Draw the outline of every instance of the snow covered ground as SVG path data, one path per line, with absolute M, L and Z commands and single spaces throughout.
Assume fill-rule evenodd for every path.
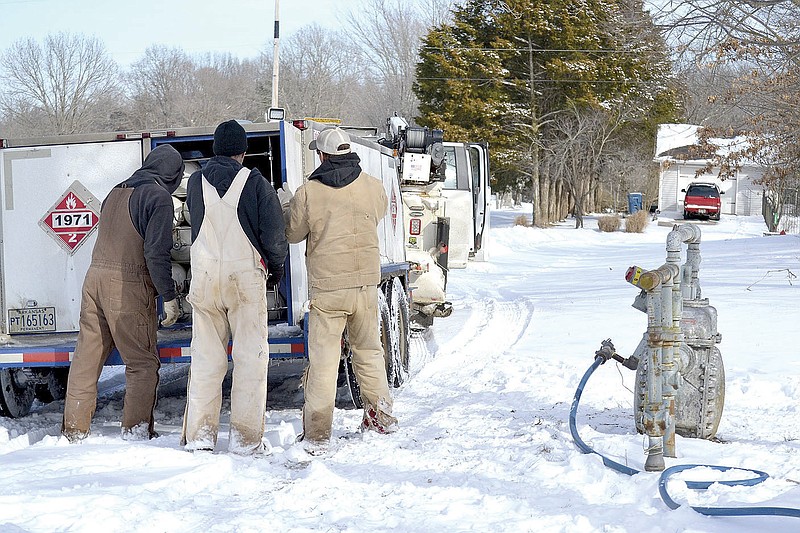
M 342 531 L 693 532 L 800 531 L 798 518 L 703 516 L 686 505 L 671 511 L 658 496 L 658 473 L 621 474 L 603 465 L 599 455 L 579 453 L 569 433 L 568 418 L 573 395 L 602 340 L 611 337 L 620 355 L 631 355 L 646 329 L 646 316 L 630 306 L 638 291 L 622 278 L 629 265 L 656 268 L 665 262 L 665 238 L 671 227 L 651 222 L 643 234 L 600 233 L 592 217 L 577 231 L 571 221 L 545 230 L 512 225 L 522 210 L 494 211 L 490 261 L 450 273 L 449 290 L 456 311 L 415 341 L 415 375 L 396 392 L 395 411 L 402 428 L 393 436 L 354 433 L 361 418 L 357 410 L 337 410 L 334 422 L 335 442 L 330 456 L 308 460 L 293 440 L 300 427 L 298 393 L 288 380 L 270 391 L 267 438 L 273 453 L 264 458 L 244 458 L 222 453 L 192 455 L 178 446 L 184 400 L 182 367 L 167 367 L 156 416 L 160 438 L 144 443 L 128 443 L 119 438 L 120 372 L 107 372 L 91 438 L 74 446 L 58 436 L 62 404 L 39 406 L 28 418 L 0 421 L 0 531 L 159 531 L 182 532 L 272 531 Z M 766 228 L 759 218 L 724 216 L 719 224 L 702 223 L 700 284 L 704 295 L 718 311 L 728 390 L 717 442 L 677 437 L 677 458 L 666 460 L 667 466 L 694 463 L 764 470 L 771 478 L 753 487 L 713 485 L 708 491 L 689 491 L 680 479 L 725 479 L 751 477 L 747 472 L 686 471 L 667 485 L 676 501 L 695 506 L 800 506 L 800 279 L 800 237 L 762 235 Z M 643 471 L 645 439 L 636 433 L 632 414 L 634 373 L 612 361 L 598 368 L 585 387 L 576 425 L 582 438 L 598 452 Z

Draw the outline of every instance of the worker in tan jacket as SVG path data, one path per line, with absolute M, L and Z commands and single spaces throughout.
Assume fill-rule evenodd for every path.
M 304 376 L 303 441 L 311 454 L 324 452 L 330 439 L 343 332 L 346 327 L 352 352 L 352 363 L 359 384 L 364 405 L 362 428 L 388 434 L 396 429 L 397 421 L 392 415 L 392 401 L 389 390 L 383 350 L 379 336 L 377 287 L 381 277 L 377 225 L 387 212 L 388 201 L 382 182 L 361 170 L 359 156 L 351 151 L 349 137 L 339 128 L 327 128 L 308 147 L 318 153 L 321 163 L 289 201 L 284 193 L 283 205 L 288 202 L 287 237 L 290 243 L 306 242 L 306 259 L 310 297 L 308 355 L 308 365 Z

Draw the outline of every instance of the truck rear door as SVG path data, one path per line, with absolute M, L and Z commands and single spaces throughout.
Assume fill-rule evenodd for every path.
M 304 182 L 303 168 L 304 156 L 307 156 L 308 149 L 304 150 L 303 133 L 288 122 L 280 122 L 282 170 L 284 174 L 282 178 L 285 187 L 293 192 Z M 291 289 L 290 300 L 288 321 L 289 325 L 297 325 L 303 317 L 303 307 L 307 299 L 308 289 L 305 262 L 305 240 L 297 244 L 290 244 L 288 277 L 290 281 L 288 285 Z
M 142 163 L 141 140 L 8 148 L 0 150 L 0 281 L 2 305 L 2 331 L 11 333 L 73 332 L 78 329 L 81 287 L 91 259 L 101 202 L 113 186 L 129 177 Z

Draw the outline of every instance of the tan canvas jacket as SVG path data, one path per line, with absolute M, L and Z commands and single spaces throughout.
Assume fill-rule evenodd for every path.
M 377 224 L 387 213 L 388 201 L 382 182 L 362 171 L 356 180 L 343 188 L 334 188 L 313 179 L 298 188 L 290 204 L 286 232 L 289 243 L 296 243 L 306 240 L 306 257 L 309 285 L 311 289 L 332 290 L 378 284 L 380 280 L 380 257 Z

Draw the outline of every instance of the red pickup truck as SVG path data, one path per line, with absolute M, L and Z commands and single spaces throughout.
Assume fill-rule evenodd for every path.
M 719 220 L 721 212 L 721 194 L 724 194 L 715 183 L 693 182 L 686 188 L 681 191 L 685 193 L 684 202 L 684 219 L 689 219 L 693 217 L 699 217 Z

